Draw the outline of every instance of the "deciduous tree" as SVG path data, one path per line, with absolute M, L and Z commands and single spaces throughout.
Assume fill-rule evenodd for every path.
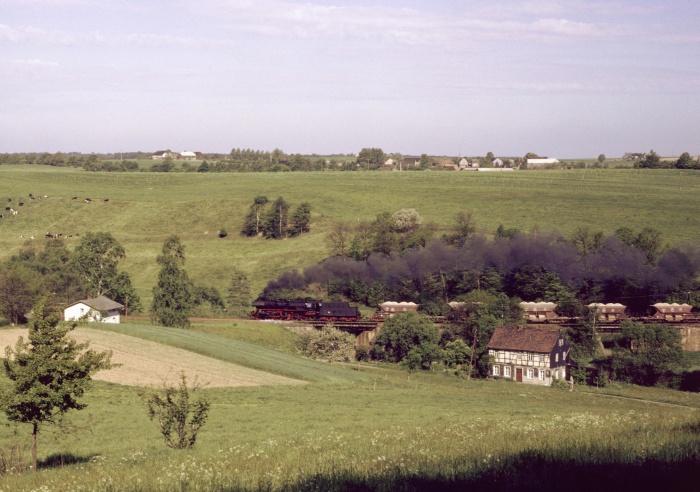
M 384 164 L 385 155 L 381 148 L 363 148 L 358 155 L 356 163 L 359 168 L 367 170 L 378 168 Z
M 352 228 L 349 223 L 342 221 L 333 224 L 330 231 L 326 236 L 326 242 L 331 256 L 340 257 L 341 259 L 345 259 L 349 257 L 352 238 Z
M 262 195 L 254 198 L 254 202 L 251 206 L 241 233 L 247 236 L 256 236 L 262 233 L 262 220 L 264 213 L 265 206 L 269 201 L 267 197 Z
M 451 228 L 451 232 L 444 236 L 444 240 L 449 244 L 459 247 L 463 247 L 466 243 L 470 236 L 476 232 L 476 225 L 471 212 L 458 211 L 454 216 L 453 223 Z
M 5 267 L 0 269 L 0 311 L 9 322 L 21 324 L 27 321 L 27 316 L 40 291 L 40 279 L 37 274 L 21 264 L 10 264 Z
M 125 250 L 111 234 L 106 232 L 87 232 L 81 239 L 75 250 L 71 262 L 71 267 L 83 280 L 89 294 L 93 296 L 106 296 L 122 304 L 130 306 L 131 311 L 137 311 L 141 308 L 140 299 L 132 285 L 129 275 L 124 272 L 118 272 L 118 263 L 126 257 Z
M 656 385 L 662 377 L 674 371 L 682 369 L 687 366 L 681 343 L 681 334 L 675 327 L 659 324 L 645 324 L 626 320 L 621 325 L 622 331 L 616 340 L 611 361 L 612 375 L 616 379 L 642 385 Z
M 3 391 L 1 405 L 9 420 L 32 425 L 32 460 L 35 471 L 37 467 L 37 436 L 43 424 L 60 424 L 65 414 L 72 409 L 80 410 L 87 406 L 78 400 L 89 387 L 92 375 L 101 370 L 112 368 L 110 352 L 97 352 L 89 349 L 88 343 L 80 344 L 66 335 L 75 325 L 59 324 L 60 312 L 50 305 L 47 297 L 40 299 L 34 307 L 27 342 L 20 336 L 14 349 L 6 346 L 4 364 L 5 371 L 12 384 Z
M 272 205 L 265 218 L 264 227 L 264 234 L 265 238 L 279 239 L 287 237 L 288 227 L 288 220 L 289 206 L 283 197 L 279 197 Z
M 407 356 L 412 349 L 420 347 L 425 344 L 431 344 L 436 345 L 439 340 L 439 334 L 429 319 L 415 312 L 408 312 L 404 313 L 399 313 L 388 319 L 377 337 L 376 343 L 384 348 L 386 352 L 387 359 L 393 362 L 400 362 Z

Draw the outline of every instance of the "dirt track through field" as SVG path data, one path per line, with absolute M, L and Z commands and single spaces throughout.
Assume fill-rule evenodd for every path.
M 101 371 L 95 375 L 94 379 L 125 385 L 161 387 L 164 382 L 176 385 L 183 370 L 191 384 L 196 376 L 198 382 L 210 387 L 232 387 L 274 385 L 305 384 L 305 382 L 271 374 L 214 359 L 183 350 L 120 334 L 82 328 L 77 328 L 69 334 L 79 342 L 90 341 L 90 348 L 98 351 L 113 350 L 112 362 L 123 365 L 107 371 Z M 2 329 L 0 333 L 0 347 L 4 356 L 4 347 L 9 345 L 13 347 L 21 335 L 27 340 L 27 329 Z

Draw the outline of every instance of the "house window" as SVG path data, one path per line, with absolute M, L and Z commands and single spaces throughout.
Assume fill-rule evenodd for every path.
M 563 346 L 563 339 L 559 339 L 558 341 L 558 345 L 561 346 Z
M 559 361 L 559 354 L 557 354 L 559 353 L 555 354 L 555 363 L 558 363 Z
M 494 365 L 493 368 L 493 376 L 499 376 L 500 374 L 500 367 L 498 365 Z
M 534 369 L 530 368 L 528 368 L 526 373 L 527 375 L 527 379 L 534 379 Z
M 545 380 L 544 379 L 544 371 L 542 370 L 538 370 L 538 379 L 541 381 Z
M 527 356 L 528 361 L 532 361 L 533 359 L 533 355 L 535 354 L 531 353 L 528 353 Z
M 504 376 L 507 377 L 511 377 L 511 367 L 509 366 L 505 366 L 504 369 Z

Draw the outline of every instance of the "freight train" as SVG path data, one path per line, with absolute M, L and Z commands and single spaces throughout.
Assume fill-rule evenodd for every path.
M 653 310 L 653 314 L 646 316 L 629 316 L 626 311 L 626 306 L 618 303 L 591 303 L 587 307 L 596 313 L 596 319 L 598 323 L 614 325 L 626 319 L 647 323 L 700 323 L 700 317 L 689 304 L 665 303 L 657 303 L 650 306 Z M 555 311 L 557 304 L 550 302 L 521 302 L 520 306 L 523 310 L 523 318 L 530 323 L 542 323 L 567 324 L 580 322 L 580 318 L 559 316 Z
M 336 301 L 323 301 L 311 299 L 281 299 L 271 300 L 257 299 L 252 304 L 255 310 L 248 315 L 257 320 L 286 320 L 336 322 L 356 322 L 361 320 L 362 316 L 358 308 L 351 306 L 346 302 Z

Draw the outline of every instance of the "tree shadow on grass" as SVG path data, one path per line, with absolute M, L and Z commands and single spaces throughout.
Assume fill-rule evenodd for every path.
M 62 453 L 58 454 L 53 454 L 44 459 L 37 462 L 38 469 L 55 468 L 60 468 L 64 466 L 87 463 L 93 460 L 97 455 L 78 456 L 71 453 L 65 454 Z
M 696 392 L 700 392 L 700 370 L 696 370 L 694 371 L 688 371 L 683 373 L 680 385 L 680 389 L 683 391 Z
M 532 451 L 504 460 L 494 466 L 464 473 L 456 472 L 441 477 L 439 473 L 408 473 L 398 470 L 372 476 L 358 476 L 348 472 L 335 475 L 319 474 L 305 478 L 282 489 L 286 491 L 319 490 L 334 491 L 375 491 L 379 490 L 394 491 L 457 491 L 474 490 L 491 492 L 564 490 L 568 492 L 585 491 L 632 490 L 636 492 L 664 490 L 684 490 L 690 484 L 700 482 L 700 461 L 695 457 L 669 463 L 655 459 L 641 460 L 635 463 L 596 463 L 593 457 L 590 462 L 567 460 L 554 460 L 539 451 Z

